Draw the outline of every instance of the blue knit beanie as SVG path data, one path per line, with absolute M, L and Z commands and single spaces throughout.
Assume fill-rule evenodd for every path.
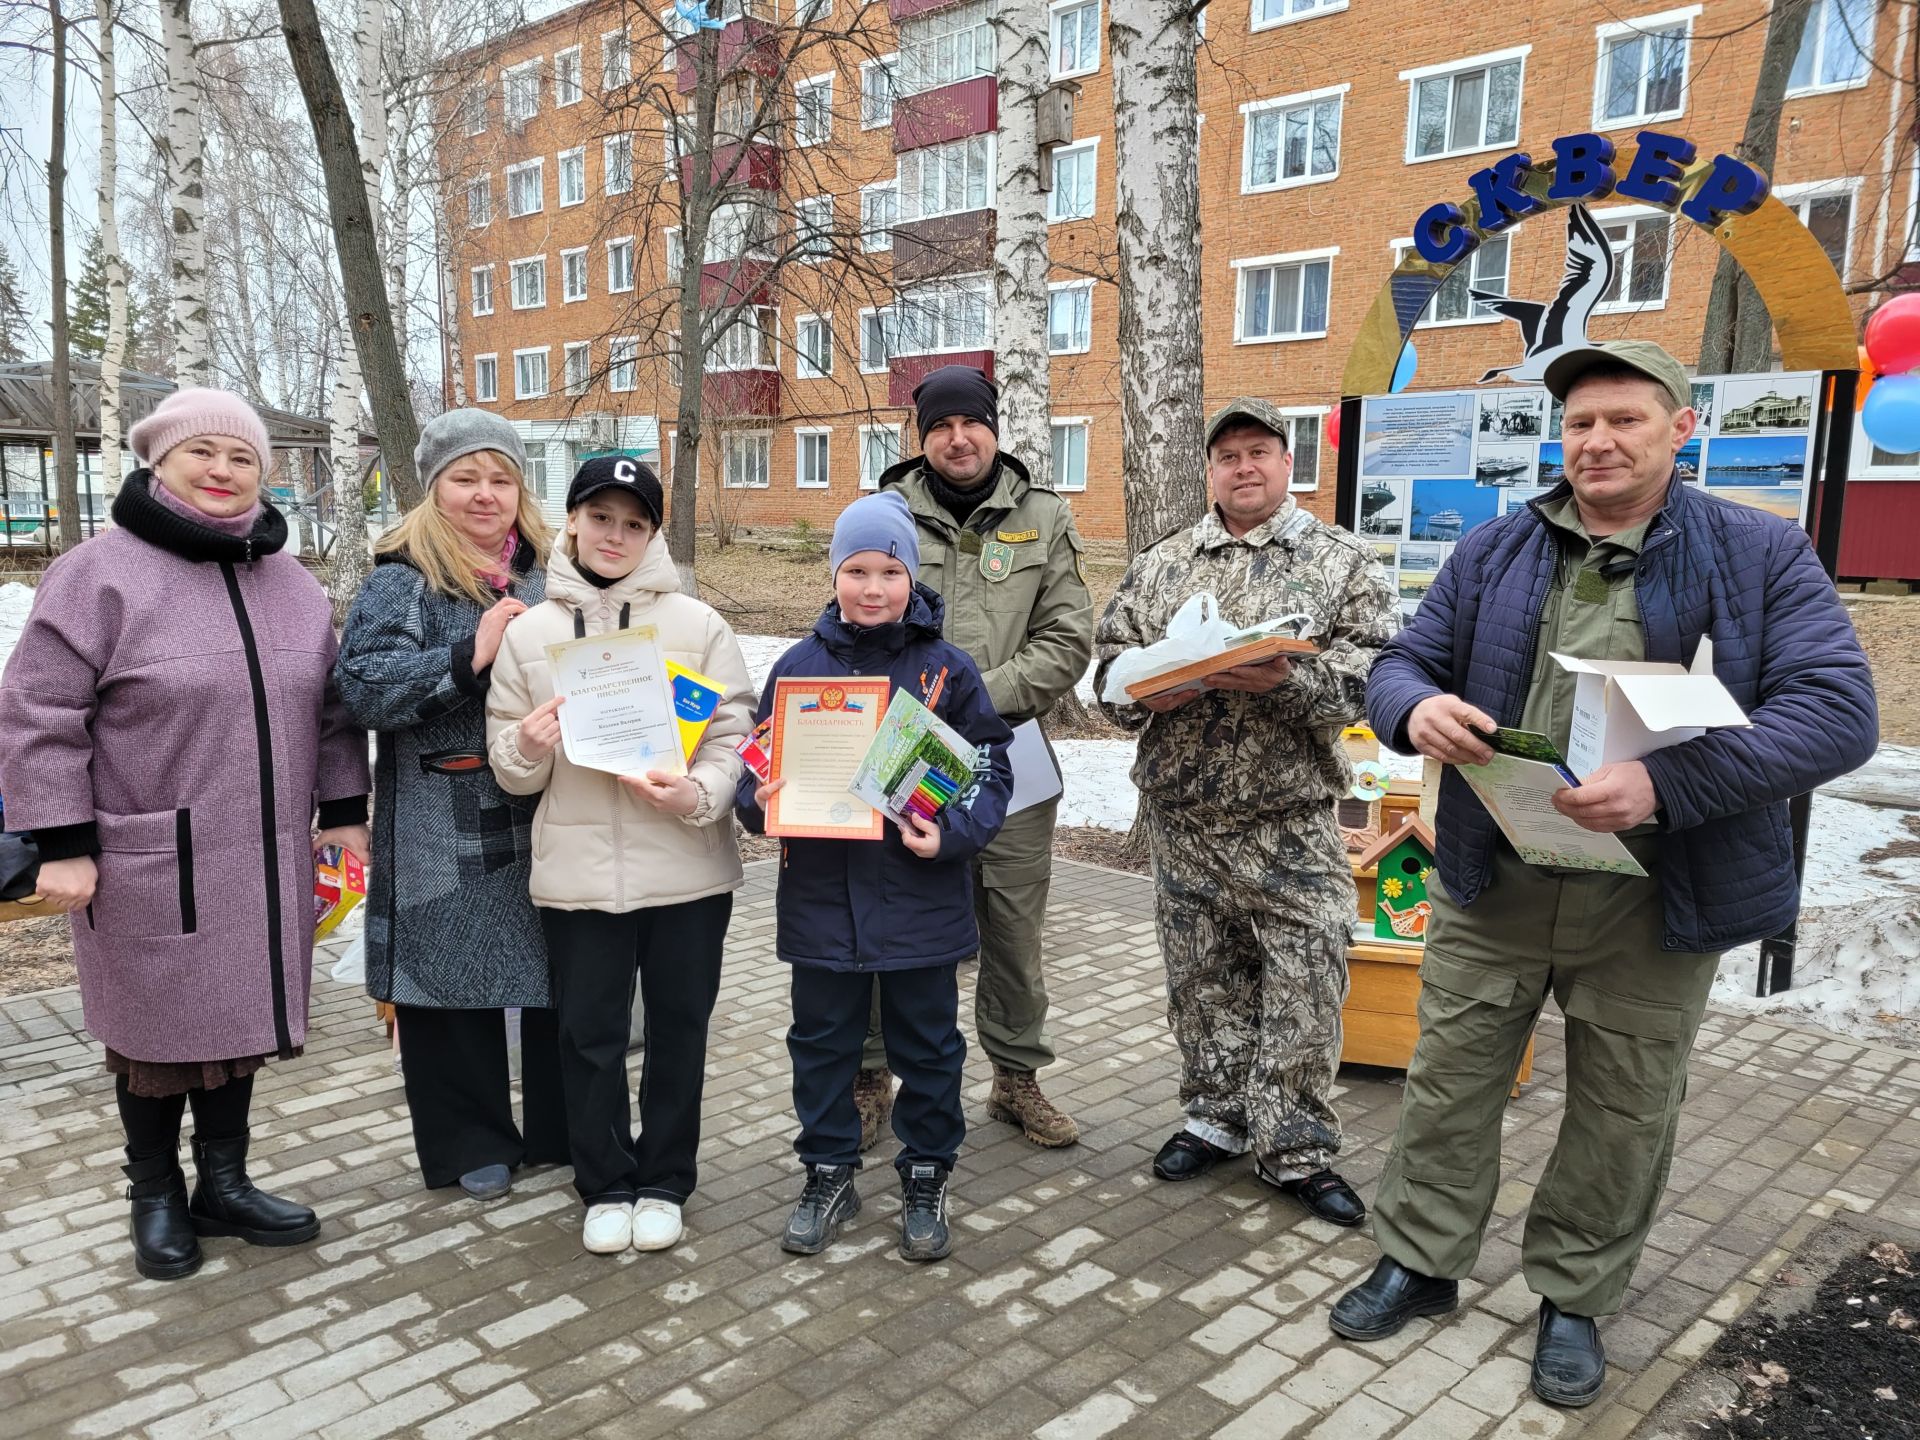
M 841 513 L 835 524 L 829 554 L 832 572 L 836 576 L 848 557 L 866 551 L 876 551 L 901 559 L 912 577 L 916 578 L 920 560 L 916 524 L 905 500 L 897 491 L 889 489 L 857 499 Z

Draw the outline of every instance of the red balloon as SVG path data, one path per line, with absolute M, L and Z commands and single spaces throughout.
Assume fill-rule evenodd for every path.
M 1895 297 L 1876 309 L 1867 322 L 1864 337 L 1866 353 L 1879 375 L 1901 375 L 1920 368 L 1920 293 L 1907 293 Z
M 1325 426 L 1325 433 L 1330 448 L 1338 451 L 1340 439 L 1340 423 L 1341 411 L 1337 405 L 1328 414 Z

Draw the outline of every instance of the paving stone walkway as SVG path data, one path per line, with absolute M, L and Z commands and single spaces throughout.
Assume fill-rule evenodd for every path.
M 566 1169 L 523 1172 L 509 1198 L 486 1205 L 418 1187 L 399 1078 L 360 992 L 322 982 L 305 1057 L 267 1070 L 256 1093 L 255 1177 L 318 1207 L 326 1225 L 314 1245 L 280 1252 L 214 1240 L 201 1273 L 178 1283 L 140 1281 L 130 1264 L 113 1093 L 69 989 L 0 1005 L 0 1432 L 10 1436 L 462 1436 L 905 1437 L 1386 1437 L 1624 1437 L 1820 1218 L 1847 1208 L 1920 1228 L 1920 1058 L 1850 1040 L 1710 1013 L 1694 1057 L 1692 1094 L 1670 1188 L 1626 1312 L 1604 1328 L 1614 1369 L 1601 1401 L 1574 1417 L 1524 1399 L 1535 1304 L 1519 1278 L 1519 1220 L 1557 1128 L 1562 1051 L 1558 1017 L 1542 1020 L 1535 1078 L 1511 1110 L 1494 1228 L 1458 1315 L 1367 1348 L 1336 1341 L 1325 1327 L 1329 1304 L 1373 1259 L 1370 1238 L 1315 1222 L 1237 1163 L 1185 1187 L 1150 1180 L 1150 1154 L 1176 1123 L 1175 1074 L 1146 881 L 1081 865 L 1059 866 L 1049 938 L 1059 1064 L 1046 1083 L 1083 1125 L 1081 1146 L 1042 1152 L 983 1115 L 989 1070 L 977 1051 L 968 1061 L 969 1138 L 956 1180 L 956 1252 L 948 1263 L 911 1268 L 896 1257 L 898 1194 L 884 1161 L 862 1176 L 867 1208 L 839 1246 L 811 1261 L 782 1255 L 775 1241 L 798 1185 L 790 1149 L 785 970 L 771 957 L 773 871 L 757 864 L 738 900 L 710 1061 L 702 1178 L 683 1245 L 666 1255 L 586 1256 Z M 1352 1143 L 1345 1173 L 1370 1197 L 1399 1102 L 1397 1074 L 1348 1070 L 1340 1101 Z

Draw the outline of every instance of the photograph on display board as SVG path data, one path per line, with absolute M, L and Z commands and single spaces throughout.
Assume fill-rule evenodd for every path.
M 1782 485 L 1762 485 L 1747 487 L 1714 487 L 1711 492 L 1715 497 L 1760 509 L 1797 524 L 1801 521 L 1805 486 L 1798 484 Z
M 1414 541 L 1452 542 L 1477 525 L 1493 518 L 1498 512 L 1498 490 L 1469 479 L 1441 479 L 1413 481 L 1410 535 Z
M 1699 432 L 1705 433 L 1710 430 L 1715 410 L 1715 385 L 1710 381 L 1705 382 L 1695 382 L 1691 384 L 1691 403 L 1696 415 Z
M 1444 546 L 1437 544 L 1408 543 L 1399 547 L 1399 565 L 1396 590 L 1402 600 L 1416 603 L 1423 599 L 1438 573 L 1443 559 Z
M 1764 375 L 1749 377 L 1729 377 L 1719 382 L 1719 413 L 1713 429 L 1716 435 L 1738 435 L 1763 431 L 1806 430 L 1811 423 L 1814 408 L 1813 395 L 1815 376 Z
M 1405 537 L 1410 499 L 1409 492 L 1410 480 L 1368 480 L 1361 483 L 1359 534 L 1369 537 L 1386 537 L 1397 539 Z
M 1558 443 L 1549 443 L 1540 448 L 1537 478 L 1539 484 L 1550 487 L 1563 481 L 1565 476 L 1562 446 Z
M 1475 399 L 1470 393 L 1440 392 L 1369 398 L 1365 405 L 1361 457 L 1361 474 L 1367 478 L 1467 475 L 1471 470 Z
M 1475 480 L 1482 486 L 1532 485 L 1534 479 L 1536 452 L 1534 445 L 1483 444 L 1479 447 L 1475 462 Z
M 1375 541 L 1372 548 L 1376 557 L 1391 576 L 1398 567 L 1398 545 L 1391 541 Z
M 1478 400 L 1478 431 L 1482 438 L 1515 439 L 1540 439 L 1543 430 L 1546 393 L 1540 389 L 1516 389 L 1483 393 Z
M 1530 502 L 1551 492 L 1552 486 L 1531 485 L 1504 488 L 1500 493 L 1501 515 L 1523 508 Z
M 1551 404 L 1546 438 L 1553 441 L 1559 441 L 1562 437 L 1562 429 L 1564 410 L 1562 403 L 1554 399 Z
M 1704 474 L 1706 486 L 1714 490 L 1768 486 L 1801 486 L 1805 477 L 1805 463 L 1808 440 L 1804 435 L 1743 436 L 1722 434 L 1714 437 L 1708 448 Z
M 1702 484 L 1701 462 L 1703 441 L 1697 436 L 1686 442 L 1676 455 L 1676 467 L 1683 483 Z

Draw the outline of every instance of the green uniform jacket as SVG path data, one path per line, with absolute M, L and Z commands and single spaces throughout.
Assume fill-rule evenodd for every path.
M 881 487 L 896 486 L 917 520 L 920 545 L 919 579 L 942 595 L 946 605 L 945 638 L 966 651 L 981 669 L 991 701 L 1002 716 L 1013 723 L 1042 715 L 1085 674 L 1093 653 L 1094 614 L 1079 562 L 1083 547 L 1066 500 L 1054 492 L 1034 486 L 1023 464 L 1003 451 L 993 489 L 962 527 L 932 496 L 924 476 L 924 456 L 901 462 L 882 474 Z

